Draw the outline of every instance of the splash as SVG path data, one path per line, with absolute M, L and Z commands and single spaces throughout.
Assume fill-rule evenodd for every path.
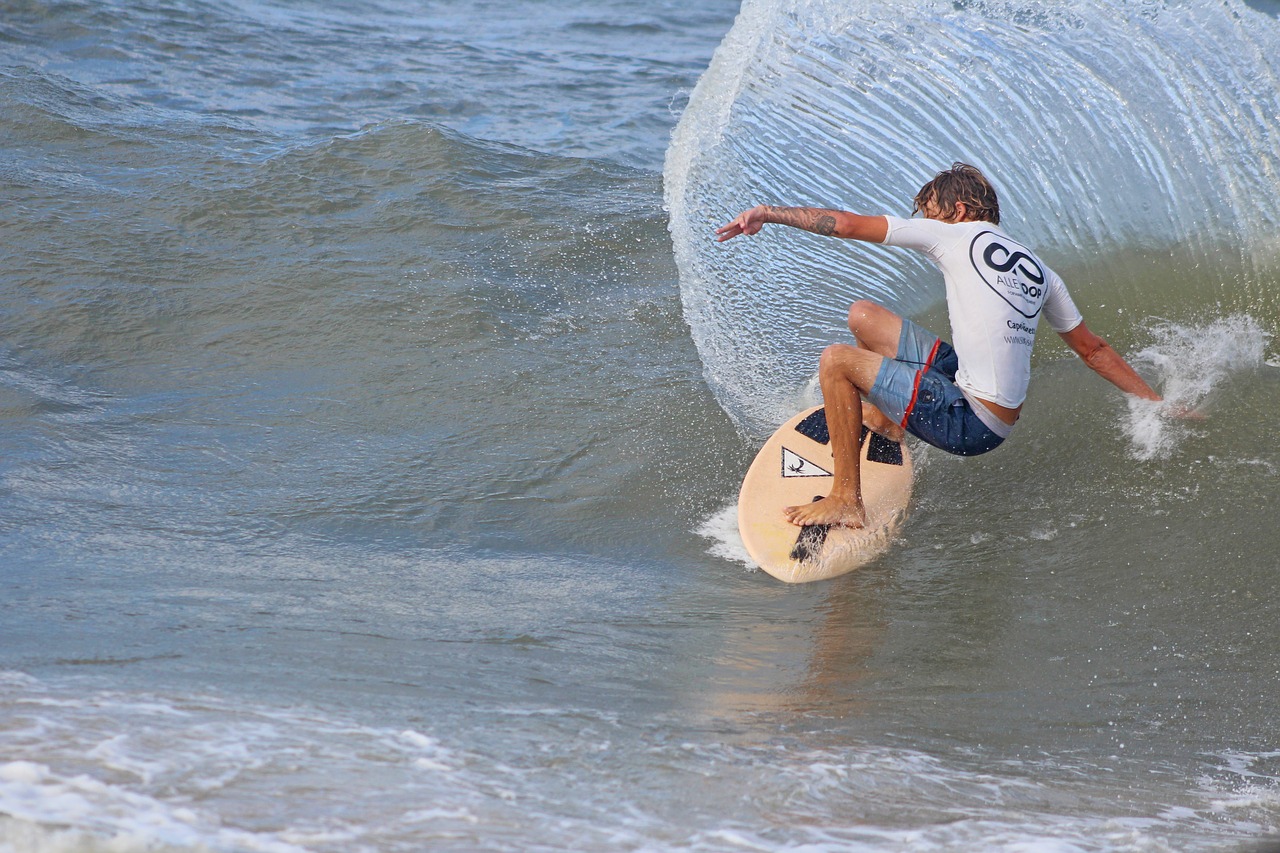
M 1105 0 L 1059 0 L 1053 4 L 963 0 L 745 0 L 740 15 L 695 90 L 671 141 L 665 168 L 665 188 L 685 313 L 714 393 L 741 428 L 760 433 L 788 414 L 787 400 L 809 376 L 821 346 L 845 336 L 843 317 L 850 301 L 870 297 L 910 315 L 937 304 L 941 290 L 935 272 L 915 256 L 773 228 L 750 240 L 716 244 L 710 231 L 758 201 L 818 205 L 906 215 L 917 187 L 955 159 L 973 162 L 995 177 L 1008 223 L 1054 266 L 1083 263 L 1109 289 L 1144 288 L 1108 266 L 1116 254 L 1176 252 L 1205 267 L 1189 287 L 1192 307 L 1223 281 L 1213 271 L 1229 267 L 1248 311 L 1267 313 L 1277 308 L 1271 286 L 1280 230 L 1280 154 L 1271 135 L 1280 115 L 1280 22 L 1257 4 L 1228 0 L 1118 4 Z M 1139 310 L 1173 313 L 1160 292 L 1130 293 Z
M 698 534 L 709 541 L 708 553 L 728 561 L 740 563 L 753 569 L 757 565 L 747 552 L 738 531 L 738 515 L 736 502 L 722 508 L 706 519 L 697 530 Z
M 1164 401 L 1157 404 L 1130 397 L 1128 416 L 1124 429 L 1134 457 L 1144 461 L 1167 458 L 1194 428 L 1200 418 L 1209 416 L 1215 393 L 1232 377 L 1263 367 L 1269 336 L 1255 318 L 1241 315 L 1221 318 L 1205 324 L 1191 325 L 1166 322 L 1153 326 L 1154 342 L 1132 356 L 1133 363 L 1155 376 L 1155 385 L 1163 390 Z

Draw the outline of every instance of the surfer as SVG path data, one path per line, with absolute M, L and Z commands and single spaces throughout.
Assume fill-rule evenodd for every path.
M 1061 279 L 1027 247 L 1001 230 L 997 191 L 978 168 L 957 162 L 924 185 L 914 198 L 913 219 L 804 207 L 755 206 L 716 230 L 719 242 L 759 232 L 765 224 L 782 224 L 819 234 L 911 249 L 926 255 L 942 272 L 954 346 L 881 305 L 865 300 L 852 304 L 847 321 L 856 343 L 829 345 L 822 353 L 818 369 L 835 462 L 834 487 L 824 500 L 784 509 L 788 521 L 797 525 L 837 524 L 860 528 L 866 521 L 860 486 L 859 424 L 898 442 L 907 432 L 947 452 L 967 457 L 991 451 L 1005 441 L 1019 417 L 1029 384 L 1031 353 L 1040 316 L 1091 369 L 1126 393 L 1155 402 L 1162 399 L 1107 342 L 1089 329 Z

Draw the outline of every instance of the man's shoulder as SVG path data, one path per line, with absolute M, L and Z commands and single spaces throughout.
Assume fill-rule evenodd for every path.
M 886 243 L 914 248 L 918 248 L 923 244 L 935 245 L 940 242 L 951 243 L 963 237 L 965 231 L 959 228 L 965 223 L 946 223 L 938 220 L 921 217 L 905 218 L 887 215 L 887 228 Z

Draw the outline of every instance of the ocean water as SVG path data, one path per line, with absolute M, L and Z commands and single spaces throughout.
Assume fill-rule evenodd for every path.
M 1280 404 L 1280 147 L 1280 5 L 1268 2 L 985 2 L 773 0 L 687 3 L 235 0 L 41 2 L 0 6 L 0 852 L 693 850 L 1259 851 L 1280 839 L 1280 535 L 1273 520 L 1280 462 L 1270 415 Z M 897 545 L 873 565 L 833 582 L 785 587 L 750 567 L 733 530 L 739 478 L 777 417 L 812 399 L 816 353 L 841 336 L 846 302 L 871 295 L 938 329 L 946 326 L 937 276 L 910 257 L 783 232 L 718 246 L 709 230 L 755 201 L 818 203 L 905 214 L 916 186 L 953 159 L 972 159 L 996 175 L 1008 223 L 1063 273 L 1091 323 L 1194 421 L 1122 397 L 1045 336 L 1023 422 L 1000 452 L 964 461 L 918 448 L 914 506 Z

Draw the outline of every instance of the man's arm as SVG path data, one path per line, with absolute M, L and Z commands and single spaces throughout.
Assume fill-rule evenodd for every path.
M 1088 329 L 1086 323 L 1082 322 L 1073 329 L 1060 335 L 1070 348 L 1077 353 L 1090 368 L 1126 393 L 1148 400 L 1158 401 L 1162 399 L 1105 340 Z
M 759 205 L 743 212 L 730 222 L 716 230 L 719 243 L 740 235 L 750 236 L 759 232 L 765 224 L 782 224 L 823 235 L 881 243 L 888 234 L 888 223 L 884 216 L 867 216 L 844 211 L 818 208 Z

